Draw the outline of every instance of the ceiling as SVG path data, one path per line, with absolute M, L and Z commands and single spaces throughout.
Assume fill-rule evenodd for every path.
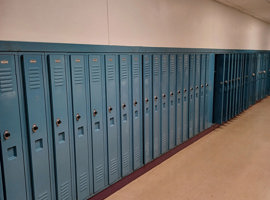
M 264 21 L 270 24 L 270 0 L 216 0 L 216 1 L 226 5 L 237 9 L 245 13 L 255 17 Z

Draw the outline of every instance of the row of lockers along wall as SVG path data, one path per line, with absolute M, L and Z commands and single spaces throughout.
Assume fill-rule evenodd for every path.
M 217 54 L 215 57 L 215 72 L 214 95 L 214 122 L 221 124 L 231 119 L 245 110 L 249 107 L 270 94 L 270 55 L 265 53 L 261 53 L 259 54 Z
M 2 114 L 0 118 L 1 146 L 1 199 L 85 199 L 98 192 L 171 149 L 211 126 L 212 122 L 214 70 L 214 54 L 83 54 L 75 54 L 1 53 L 0 58 L 0 109 Z

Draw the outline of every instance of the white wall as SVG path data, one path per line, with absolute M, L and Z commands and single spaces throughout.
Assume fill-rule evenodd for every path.
M 270 50 L 270 24 L 265 23 L 229 7 L 223 5 L 211 0 L 0 0 L 0 40 L 49 42 L 72 43 L 99 44 L 172 47 L 211 48 L 234 49 L 266 49 Z

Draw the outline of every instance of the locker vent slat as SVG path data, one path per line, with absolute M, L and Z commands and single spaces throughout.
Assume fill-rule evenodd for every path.
M 175 61 L 174 57 L 171 57 L 170 60 L 170 71 L 172 74 L 175 73 Z
M 110 169 L 110 175 L 113 175 L 117 173 L 117 159 L 115 158 L 113 159 L 111 159 L 110 164 L 111 164 Z
M 60 186 L 60 196 L 61 200 L 64 200 L 69 199 L 70 195 L 70 182 L 66 182 Z
M 123 161 L 123 168 L 124 168 L 128 167 L 129 163 L 129 157 L 128 152 L 126 153 L 124 153 L 122 157 Z
M 108 74 L 107 72 L 108 80 L 114 80 L 115 69 L 114 65 L 107 65 L 107 70 Z
M 126 61 L 122 61 L 121 64 L 121 79 L 126 79 L 128 76 L 128 71 L 127 62 Z
M 103 165 L 100 165 L 96 167 L 96 181 L 97 183 L 103 181 L 104 179 L 104 169 Z
M 84 80 L 84 70 L 82 65 L 75 65 L 74 70 L 74 80 L 75 84 L 83 84 Z
M 92 82 L 99 82 L 101 79 L 101 70 L 99 65 L 92 65 L 91 70 L 91 74 Z
M 80 192 L 82 192 L 87 189 L 88 185 L 87 187 L 88 179 L 88 175 L 85 171 L 85 173 L 82 173 L 80 176 L 79 180 L 80 188 Z
M 154 59 L 154 60 L 153 74 L 156 76 L 159 74 L 159 60 L 156 56 Z
M 0 92 L 3 93 L 8 92 L 12 92 L 13 90 L 13 89 L 12 72 L 10 67 L 8 68 L 0 68 Z
M 55 66 L 54 69 L 54 82 L 56 87 L 58 86 L 62 86 L 64 82 L 64 68 L 61 66 Z
M 44 193 L 40 195 L 39 194 L 38 200 L 48 200 L 49 198 L 48 197 L 48 193 L 46 192 Z
M 139 77 L 139 64 L 138 63 L 134 63 L 133 66 L 133 77 L 135 78 Z
M 30 67 L 29 70 L 29 87 L 32 89 L 36 89 L 40 88 L 40 81 L 41 77 L 40 75 L 39 68 L 35 67 Z

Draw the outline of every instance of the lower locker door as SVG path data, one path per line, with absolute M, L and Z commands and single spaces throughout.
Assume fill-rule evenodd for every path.
M 151 161 L 152 159 L 152 70 L 151 55 L 143 55 L 143 90 L 144 120 L 144 162 L 145 164 Z
M 194 110 L 195 110 L 194 129 L 194 134 L 197 135 L 200 131 L 200 114 L 199 116 L 200 110 L 200 81 L 201 59 L 201 55 L 197 53 L 196 58 L 195 76 L 195 97 L 194 95 L 195 101 L 195 106 Z
M 205 65 L 206 55 L 204 54 L 202 54 L 201 61 L 201 67 L 200 71 L 201 75 L 200 78 L 201 76 L 200 83 L 200 131 L 201 133 L 204 129 L 204 119 L 205 105 L 204 107 L 205 101 L 205 86 L 204 88 L 205 82 Z
M 49 199 L 53 198 L 51 187 L 54 183 L 51 182 L 52 178 L 52 172 L 51 172 L 53 164 L 50 161 L 54 160 L 52 159 L 49 149 L 49 143 L 51 140 L 48 129 L 47 124 L 48 123 L 47 119 L 48 115 L 47 116 L 46 108 L 47 102 L 45 102 L 44 77 L 44 65 L 43 67 L 44 58 L 40 55 L 37 54 L 33 55 L 26 55 L 22 55 L 23 61 L 25 92 L 28 122 L 28 128 L 27 130 L 29 139 L 31 159 L 31 165 L 33 188 L 33 195 L 35 199 Z
M 120 92 L 121 118 L 121 138 L 122 156 L 122 176 L 125 176 L 132 172 L 133 167 L 132 164 L 132 129 L 131 125 L 132 121 L 131 116 L 132 118 L 131 111 L 131 104 L 130 106 L 131 98 L 131 85 L 130 68 L 131 70 L 130 63 L 130 56 L 128 55 L 120 55 Z
M 22 132 L 20 111 L 18 90 L 17 85 L 19 81 L 17 80 L 15 62 L 15 56 L 8 54 L 0 54 L 0 109 L 2 114 L 0 118 L 1 124 L 0 122 L 1 155 L 2 166 L 4 183 L 5 193 L 6 199 L 21 199 L 25 200 L 30 198 L 30 194 L 27 194 L 25 169 L 26 165 L 24 156 L 23 147 L 22 137 L 27 137 L 22 135 L 24 132 Z
M 133 170 L 137 169 L 142 166 L 143 160 L 143 145 L 142 140 L 143 142 L 142 123 L 142 68 L 141 55 L 132 54 L 132 83 L 133 111 L 132 109 L 133 115 L 133 146 Z
M 106 122 L 105 117 L 106 112 L 105 109 L 105 91 L 104 57 L 103 55 L 95 54 L 89 56 L 89 63 L 90 81 L 91 101 L 92 137 L 92 143 L 93 165 L 94 193 L 99 191 L 106 187 L 108 183 L 108 178 L 107 147 L 107 135 L 105 123 Z
M 176 144 L 178 145 L 182 143 L 183 121 L 182 123 L 183 111 L 183 97 L 182 93 L 183 89 L 183 55 L 177 55 L 177 87 L 176 85 L 177 91 L 177 102 L 176 113 L 177 111 L 176 118 Z
M 120 128 L 119 104 L 119 75 L 118 60 L 116 55 L 106 55 L 105 62 L 106 62 L 105 66 L 106 76 L 106 88 L 107 122 L 108 147 L 108 154 L 109 180 L 109 184 L 113 183 L 120 179 L 121 175 L 121 151 Z
M 168 55 L 162 55 L 161 77 L 161 92 L 162 96 L 161 105 L 161 152 L 164 153 L 168 151 L 168 133 L 169 129 L 168 124 L 168 96 L 169 82 L 168 78 L 169 72 L 168 59 Z
M 71 152 L 73 148 L 71 146 L 72 136 L 73 134 L 69 127 L 69 121 L 68 117 L 70 114 L 68 111 L 68 106 L 67 79 L 67 66 L 64 54 L 62 55 L 54 54 L 49 56 L 50 83 L 51 89 L 52 118 L 54 134 L 53 132 L 54 138 L 55 161 L 56 173 L 56 177 L 57 199 L 73 199 L 75 193 L 72 187 L 73 186 L 72 179 L 72 165 Z
M 232 117 L 232 98 L 233 94 L 232 96 L 233 86 L 233 81 L 234 65 L 234 61 L 235 59 L 233 54 L 230 54 L 230 62 L 229 66 L 230 70 L 228 71 L 230 71 L 229 80 L 229 104 L 228 119 L 229 121 Z
M 229 54 L 225 54 L 224 57 L 224 91 L 223 108 L 223 122 L 229 121 L 228 120 L 228 111 L 229 101 L 228 103 L 229 99 L 229 74 L 230 74 L 229 70 L 230 56 Z
M 91 141 L 89 137 L 91 137 L 91 130 L 89 130 L 89 125 L 88 123 L 89 113 L 86 112 L 89 110 L 89 99 L 88 90 L 89 92 L 88 80 L 85 76 L 88 74 L 86 62 L 87 58 L 83 55 L 72 55 L 70 56 L 72 87 L 73 115 L 74 131 L 75 154 L 76 174 L 77 195 L 77 199 L 85 199 L 91 195 L 92 191 L 92 182 L 90 173 L 92 172 L 91 159 L 92 161 L 91 149 L 91 145 L 87 142 Z
M 169 68 L 170 72 L 169 77 L 170 82 L 168 83 L 170 84 L 169 87 L 170 94 L 169 101 L 169 149 L 172 149 L 176 144 L 176 131 L 175 116 L 176 112 L 175 101 L 176 94 L 175 96 L 176 90 L 176 55 L 170 55 L 170 61 Z
M 156 158 L 160 155 L 161 151 L 160 143 L 161 145 L 160 138 L 161 133 L 160 130 L 160 111 L 161 113 L 160 106 L 160 101 L 161 97 L 160 90 L 161 85 L 160 78 L 160 69 L 161 71 L 160 62 L 160 55 L 154 55 L 153 58 L 153 157 Z
M 195 93 L 194 92 L 195 72 L 195 55 L 193 54 L 191 55 L 190 56 L 189 74 L 189 86 L 188 91 L 189 89 L 189 116 L 188 120 L 189 122 L 189 138 L 192 138 L 194 135 L 194 115 L 195 117 L 194 108 L 195 104 L 194 97 Z
M 184 71 L 183 88 L 183 141 L 184 141 L 188 140 L 189 136 L 189 76 L 189 56 L 190 55 L 186 54 L 184 56 Z

